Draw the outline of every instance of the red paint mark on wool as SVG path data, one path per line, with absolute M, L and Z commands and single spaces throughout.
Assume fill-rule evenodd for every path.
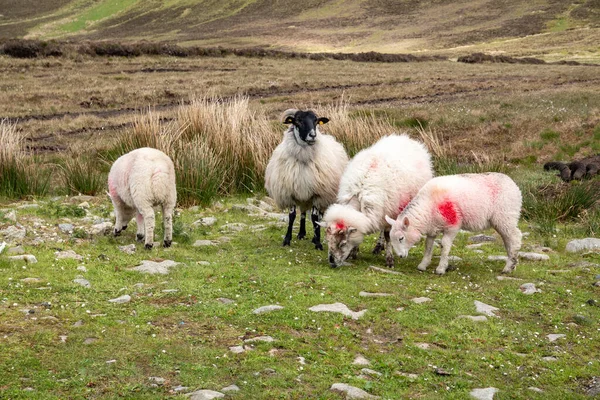
M 402 212 L 407 206 L 410 203 L 411 199 L 409 198 L 410 199 L 406 200 L 401 199 L 398 208 L 398 214 L 402 213 Z
M 377 159 L 373 159 L 370 164 L 369 168 L 372 169 L 376 169 L 378 166 L 378 161 Z
M 500 187 L 497 182 L 493 180 L 488 177 L 485 182 L 485 183 L 488 188 L 490 192 L 491 197 L 495 200 L 497 198 L 500 191 Z
M 336 223 L 336 229 L 338 230 L 342 230 L 346 228 L 346 226 L 343 220 L 341 220 Z
M 447 200 L 438 205 L 438 210 L 446 222 L 450 225 L 456 225 L 459 219 L 457 211 L 455 205 L 451 201 Z
M 109 180 L 108 182 L 109 192 L 111 196 L 112 197 L 118 196 L 117 195 L 116 187 L 115 184 L 111 181 L 113 180 Z

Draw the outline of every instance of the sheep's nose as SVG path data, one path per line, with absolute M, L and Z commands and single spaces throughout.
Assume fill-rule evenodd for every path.
M 316 137 L 316 133 L 315 130 L 311 130 L 308 135 L 309 137 L 314 139 Z

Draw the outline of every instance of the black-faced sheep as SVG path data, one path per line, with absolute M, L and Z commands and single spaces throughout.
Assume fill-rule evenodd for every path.
M 570 163 L 564 163 L 555 161 L 544 164 L 544 170 L 558 170 L 562 180 L 568 182 L 572 180 L 579 180 L 585 177 L 590 177 L 597 174 L 600 170 L 600 154 L 597 155 L 574 161 Z
M 325 209 L 335 201 L 341 175 L 348 161 L 347 155 L 342 145 L 335 140 L 332 136 L 320 133 L 318 126 L 329 122 L 327 118 L 319 117 L 312 111 L 303 111 L 295 109 L 289 109 L 282 114 L 282 122 L 290 125 L 281 142 L 274 151 L 267 166 L 265 176 L 265 188 L 281 209 L 289 208 L 289 222 L 283 245 L 290 245 L 293 225 L 296 215 L 296 206 L 301 210 L 301 220 L 298 239 L 304 238 L 306 234 L 305 222 L 307 210 L 312 210 L 311 220 L 313 224 L 314 234 L 312 241 L 317 249 L 323 250 L 320 237 L 320 227 L 317 223 Z
M 158 205 L 162 207 L 164 229 L 164 247 L 169 247 L 172 242 L 172 225 L 173 213 L 176 202 L 176 182 L 173 161 L 164 153 L 154 148 L 141 148 L 132 151 L 118 158 L 111 167 L 108 178 L 109 195 L 113 203 L 116 220 L 114 228 L 114 235 L 118 236 L 127 226 L 130 220 L 137 214 L 137 241 L 145 240 L 145 248 L 150 250 L 153 246 L 155 223 L 155 216 L 153 207 Z

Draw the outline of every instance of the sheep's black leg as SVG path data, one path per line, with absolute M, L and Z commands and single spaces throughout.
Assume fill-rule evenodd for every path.
M 576 161 L 569 164 L 569 166 L 572 172 L 571 175 L 571 179 L 574 180 L 581 180 L 581 178 L 585 175 L 586 171 L 586 166 L 582 162 Z
M 295 220 L 296 214 L 296 208 L 297 207 L 293 206 L 290 208 L 289 217 L 289 223 L 286 235 L 283 242 L 283 246 L 290 245 L 291 242 L 293 225 Z
M 317 250 L 323 250 L 323 247 L 321 243 L 320 232 L 320 226 L 317 222 L 322 218 L 322 215 L 314 206 L 311 215 L 311 220 L 313 224 L 314 234 L 314 238 L 313 236 L 312 242 Z
M 560 168 L 559 170 L 560 172 L 560 176 L 563 181 L 568 182 L 571 180 L 571 170 L 569 167 L 569 166 L 563 164 Z
M 306 235 L 306 211 L 302 211 L 301 216 L 300 223 L 300 227 L 299 232 L 297 236 L 297 239 L 304 239 Z

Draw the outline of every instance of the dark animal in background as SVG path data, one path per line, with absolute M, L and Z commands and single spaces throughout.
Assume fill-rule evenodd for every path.
M 600 152 L 599 154 L 569 163 L 564 163 L 555 161 L 544 164 L 544 170 L 559 170 L 559 175 L 563 181 L 568 182 L 572 180 L 578 180 L 591 177 L 600 171 Z

